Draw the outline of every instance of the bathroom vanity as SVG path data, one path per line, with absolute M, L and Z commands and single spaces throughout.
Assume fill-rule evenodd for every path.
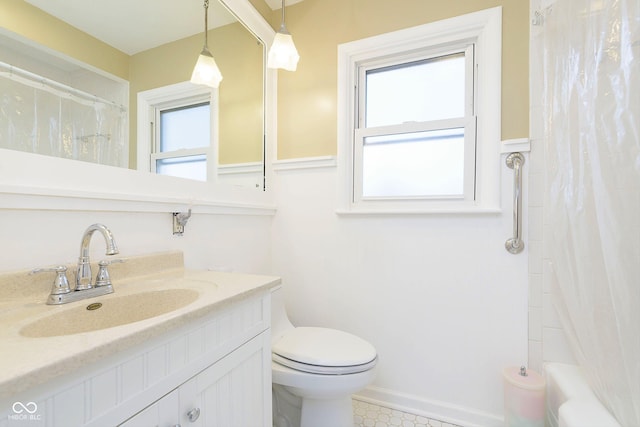
M 176 252 L 145 257 L 130 257 L 123 263 L 112 266 L 111 276 L 115 293 L 108 295 L 56 306 L 45 305 L 52 277 L 30 276 L 25 272 L 0 275 L 0 338 L 2 345 L 0 356 L 0 426 L 153 426 L 157 425 L 232 426 L 271 426 L 271 410 L 270 289 L 281 281 L 277 277 L 203 271 L 189 271 L 182 267 L 182 253 Z

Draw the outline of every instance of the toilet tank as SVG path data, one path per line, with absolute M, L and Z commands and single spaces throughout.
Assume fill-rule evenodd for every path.
M 286 310 L 283 287 L 280 285 L 271 289 L 271 329 L 272 343 L 276 342 L 283 336 L 286 331 L 294 328 L 288 317 Z

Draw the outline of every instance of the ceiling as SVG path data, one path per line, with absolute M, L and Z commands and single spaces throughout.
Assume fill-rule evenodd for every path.
M 173 41 L 201 33 L 204 27 L 203 0 L 59 0 L 24 0 L 34 6 L 130 55 Z M 209 9 L 209 29 L 230 23 L 235 19 L 216 1 L 211 1 Z M 272 10 L 280 9 L 281 0 L 264 0 Z M 287 6 L 303 0 L 286 0 Z

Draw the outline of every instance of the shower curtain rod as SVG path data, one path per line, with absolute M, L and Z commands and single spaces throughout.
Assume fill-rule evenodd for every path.
M 82 104 L 90 106 L 98 103 L 118 108 L 122 112 L 128 111 L 123 105 L 102 98 L 64 84 L 25 70 L 15 66 L 0 61 L 0 75 L 7 78 L 37 89 L 42 89 L 61 97 L 72 98 Z

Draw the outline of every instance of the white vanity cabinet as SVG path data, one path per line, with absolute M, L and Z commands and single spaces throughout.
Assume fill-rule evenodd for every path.
M 183 427 L 236 426 L 240 427 L 265 426 L 270 422 L 270 414 L 265 409 L 264 380 L 265 369 L 270 369 L 270 365 L 265 366 L 265 353 L 269 353 L 268 334 L 263 333 L 203 371 L 125 422 L 119 427 L 179 426 Z
M 205 312 L 188 313 L 182 325 L 153 336 L 129 349 L 106 355 L 98 361 L 85 366 L 81 363 L 74 372 L 12 396 L 3 406 L 8 409 L 14 401 L 37 404 L 36 421 L 26 423 L 30 426 L 65 427 L 139 427 L 168 426 L 197 427 L 266 427 L 271 425 L 270 290 L 266 287 L 237 294 Z M 0 414 L 0 427 L 24 427 L 25 422 L 10 410 Z

